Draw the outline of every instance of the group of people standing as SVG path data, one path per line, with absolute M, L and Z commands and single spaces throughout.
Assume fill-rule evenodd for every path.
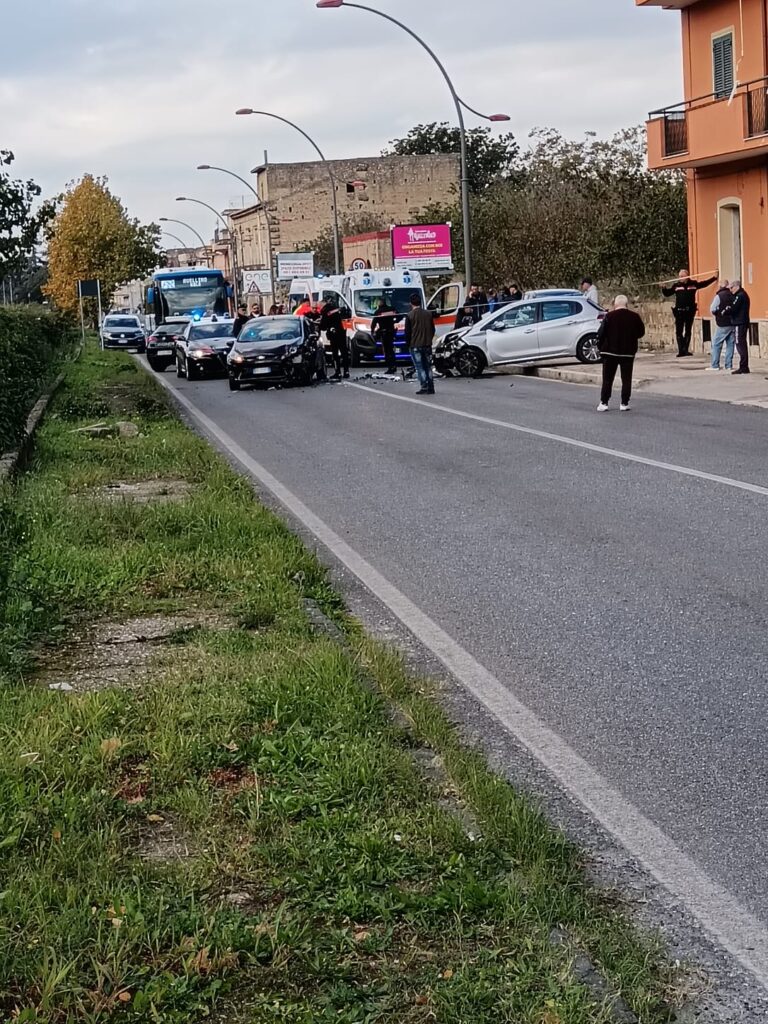
M 750 373 L 749 364 L 750 297 L 739 280 L 730 281 L 722 279 L 709 311 L 715 319 L 716 329 L 712 341 L 710 370 L 720 370 L 721 356 L 725 348 L 725 369 L 735 374 Z M 665 297 L 674 297 L 673 315 L 675 320 L 678 359 L 693 355 L 690 349 L 693 324 L 698 310 L 697 292 L 715 283 L 719 279 L 717 274 L 704 280 L 694 280 L 686 269 L 682 269 L 677 280 L 661 289 Z M 739 354 L 739 367 L 733 370 L 734 348 Z

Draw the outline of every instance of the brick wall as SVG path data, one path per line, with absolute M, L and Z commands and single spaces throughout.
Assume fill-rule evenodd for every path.
M 362 213 L 379 218 L 383 228 L 392 223 L 407 223 L 418 216 L 423 208 L 431 203 L 453 201 L 459 181 L 459 156 L 450 154 L 356 158 L 329 162 L 336 180 L 336 197 L 340 219 Z M 320 235 L 332 222 L 331 185 L 327 170 L 321 162 L 271 164 L 260 169 L 257 175 L 257 192 L 270 211 L 273 224 L 273 245 L 277 251 L 293 251 L 299 245 Z M 236 213 L 233 221 L 242 253 L 241 263 L 248 267 L 268 266 L 268 260 L 264 214 L 257 206 Z M 348 192 L 347 182 L 364 182 L 366 187 Z

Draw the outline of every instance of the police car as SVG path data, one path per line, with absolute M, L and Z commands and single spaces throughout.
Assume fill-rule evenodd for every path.
M 227 356 L 235 341 L 233 333 L 234 321 L 231 317 L 219 317 L 215 315 L 207 318 L 193 319 L 188 323 L 181 338 L 176 340 L 176 377 L 185 377 L 190 381 L 210 377 L 223 377 L 227 375 Z

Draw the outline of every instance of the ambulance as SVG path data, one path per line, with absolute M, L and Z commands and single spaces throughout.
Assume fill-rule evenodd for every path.
M 384 355 L 381 344 L 372 335 L 372 320 L 382 297 L 397 315 L 404 317 L 411 309 L 410 298 L 414 293 L 420 295 L 423 305 L 434 314 L 438 338 L 454 328 L 457 311 L 464 300 L 464 286 L 458 282 L 442 286 L 427 302 L 421 273 L 400 268 L 394 269 L 349 271 L 342 280 L 340 305 L 350 343 L 352 366 L 383 361 Z M 394 347 L 398 359 L 410 359 L 405 339 L 404 322 L 399 320 Z
M 310 297 L 314 303 L 322 305 L 331 295 L 340 303 L 344 275 L 328 275 L 330 276 L 307 278 L 297 278 L 292 280 L 289 291 L 289 311 L 292 311 Z

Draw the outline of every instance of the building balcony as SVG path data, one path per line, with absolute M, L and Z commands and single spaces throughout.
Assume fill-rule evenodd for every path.
M 650 169 L 692 168 L 730 162 L 768 154 L 768 77 L 738 85 L 732 96 L 721 97 L 711 94 L 652 112 L 647 123 L 648 161 Z

